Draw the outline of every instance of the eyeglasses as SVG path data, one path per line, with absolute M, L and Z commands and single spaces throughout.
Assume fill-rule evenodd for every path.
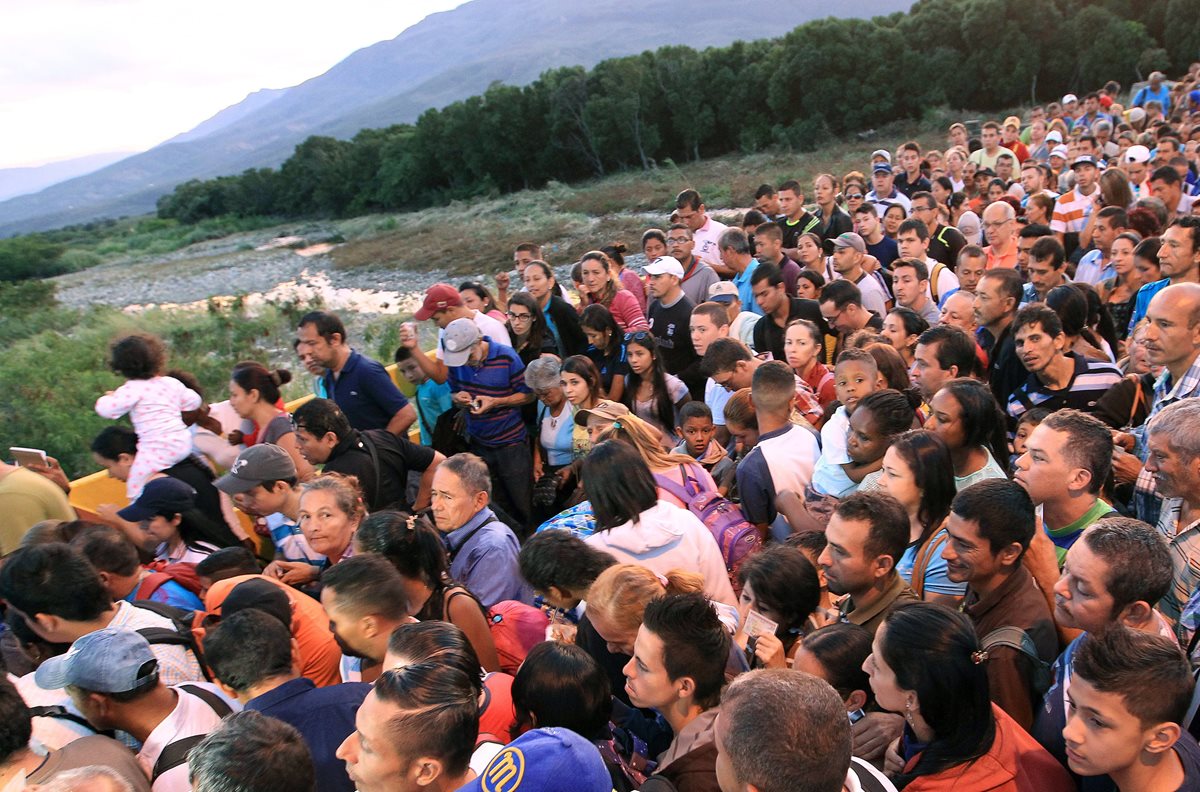
M 916 212 L 933 211 L 935 207 L 929 206 L 920 206 L 914 205 L 911 209 L 912 212 Z
M 984 228 L 994 230 L 1004 226 L 1008 223 L 1011 222 L 1011 218 L 1001 221 L 995 221 L 982 223 Z
M 685 244 L 691 241 L 691 237 L 667 237 L 666 242 L 670 245 L 680 244 Z
M 861 200 L 865 198 L 864 194 L 858 193 L 846 193 L 845 196 L 846 200 Z
M 528 313 L 517 313 L 509 310 L 506 315 L 510 320 L 515 321 L 519 320 L 523 321 L 527 321 L 532 318 L 532 314 Z
M 646 340 L 653 335 L 648 331 L 636 331 L 638 332 L 624 334 L 624 341 L 627 343 L 632 341 L 635 342 L 641 342 Z

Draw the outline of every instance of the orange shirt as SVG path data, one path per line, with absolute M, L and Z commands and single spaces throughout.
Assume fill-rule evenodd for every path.
M 342 654 L 329 628 L 328 616 L 318 601 L 273 578 L 256 575 L 242 575 L 215 582 L 205 595 L 205 606 L 210 614 L 219 614 L 222 603 L 235 586 L 247 580 L 258 579 L 266 580 L 278 586 L 284 590 L 293 606 L 292 634 L 296 640 L 300 654 L 299 661 L 301 675 L 310 679 L 319 687 L 341 683 L 339 666 Z
M 993 247 L 990 245 L 984 248 L 986 256 L 986 269 L 1000 268 L 1017 269 L 1017 247 L 1014 239 L 1014 243 L 1007 254 L 1001 255 L 995 253 Z

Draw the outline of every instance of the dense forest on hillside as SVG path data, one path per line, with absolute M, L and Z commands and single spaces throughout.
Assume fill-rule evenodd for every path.
M 344 216 L 376 211 L 419 208 L 457 199 L 603 175 L 614 171 L 776 146 L 806 151 L 828 140 L 941 106 L 992 109 L 1048 99 L 1116 80 L 1127 85 L 1153 69 L 1182 70 L 1200 55 L 1200 0 L 920 0 L 909 13 L 871 19 L 825 19 L 804 24 L 779 38 L 696 51 L 680 45 L 601 62 L 591 70 L 575 67 L 553 69 L 525 87 L 494 84 L 484 94 L 424 113 L 416 123 L 362 131 L 349 141 L 320 136 L 307 139 L 279 169 L 253 169 L 240 175 L 185 183 L 158 202 L 158 216 L 190 223 L 215 216 Z

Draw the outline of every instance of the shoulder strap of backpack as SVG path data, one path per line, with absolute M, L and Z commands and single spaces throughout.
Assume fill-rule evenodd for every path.
M 943 269 L 946 269 L 946 265 L 939 260 L 934 266 L 929 277 L 930 282 L 931 296 L 935 304 L 940 303 L 940 297 L 938 287 L 938 277 Z
M 1039 656 L 1034 642 L 1023 629 L 1013 626 L 1004 626 L 996 629 L 984 636 L 980 643 L 981 650 L 987 652 L 996 647 L 1001 646 L 1011 648 L 1024 654 L 1038 666 L 1046 666 L 1045 662 Z
M 948 534 L 938 529 L 918 551 L 915 557 L 910 586 L 919 598 L 924 598 L 924 584 L 928 564 L 935 552 L 939 552 L 948 540 Z
M 366 432 L 360 432 L 359 436 L 363 445 L 369 453 L 374 470 L 374 494 L 377 499 L 381 492 L 381 474 L 379 457 L 377 449 L 375 445 Z
M 208 735 L 194 735 L 179 739 L 165 746 L 160 754 L 153 767 L 150 780 L 152 785 L 165 773 L 186 763 L 190 750 L 203 740 Z
M 71 712 L 62 706 L 56 705 L 46 705 L 29 707 L 30 717 L 48 717 L 68 721 L 76 725 L 81 726 L 86 728 L 94 733 L 104 733 L 96 730 L 86 718 Z
M 173 578 L 165 572 L 158 571 L 150 574 L 143 578 L 136 591 L 134 598 L 136 600 L 150 600 L 151 596 L 164 584 Z
M 232 714 L 233 710 L 223 699 L 211 691 L 193 684 L 182 684 L 177 687 L 201 699 L 221 718 L 227 717 Z

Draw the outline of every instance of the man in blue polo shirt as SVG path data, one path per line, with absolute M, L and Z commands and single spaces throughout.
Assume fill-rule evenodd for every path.
M 239 701 L 248 710 L 255 710 L 296 727 L 311 751 L 321 792 L 352 792 L 356 787 L 346 774 L 344 764 L 335 755 L 338 747 L 354 731 L 355 715 L 371 687 L 370 683 L 354 682 L 318 688 L 313 681 L 299 675 L 293 664 L 293 640 L 290 630 L 274 615 L 256 608 L 249 608 L 224 617 L 216 628 L 209 632 L 204 642 L 205 655 L 222 690 Z
M 455 319 L 446 327 L 441 340 L 442 359 L 447 368 L 454 403 L 468 408 L 466 426 L 471 450 L 486 462 L 493 480 L 496 500 L 522 527 L 527 526 L 530 515 L 532 488 L 532 460 L 520 407 L 533 401 L 534 396 L 523 380 L 524 365 L 516 351 L 483 335 L 473 319 Z
M 322 379 L 325 391 L 340 407 L 353 428 L 360 430 L 385 429 L 399 436 L 404 435 L 417 416 L 415 410 L 398 388 L 382 365 L 352 349 L 348 344 L 344 325 L 337 315 L 316 311 L 303 315 L 299 323 L 297 352 L 303 357 L 308 355 L 327 370 Z

